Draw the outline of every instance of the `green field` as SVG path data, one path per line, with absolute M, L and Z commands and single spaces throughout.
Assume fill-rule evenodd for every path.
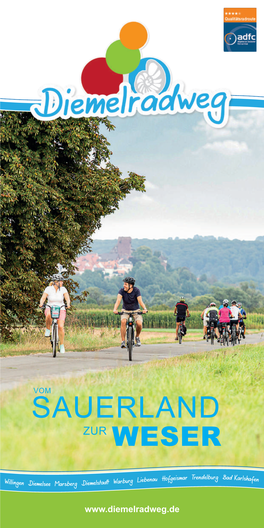
M 67 324 L 70 326 L 75 326 L 110 327 L 117 328 L 120 324 L 120 318 L 115 315 L 112 310 L 97 309 L 95 310 L 76 309 L 67 319 Z M 143 316 L 144 322 L 144 328 L 152 329 L 156 328 L 169 329 L 175 328 L 176 321 L 172 310 L 168 311 L 150 311 Z M 246 321 L 246 327 L 249 329 L 264 329 L 264 314 L 254 313 L 248 313 Z M 191 311 L 191 317 L 186 319 L 186 324 L 187 328 L 199 329 L 203 329 L 203 322 L 201 318 L 201 311 Z
M 87 374 L 78 378 L 56 379 L 23 385 L 16 389 L 2 393 L 2 467 L 6 469 L 56 471 L 163 466 L 204 465 L 215 465 L 264 466 L 264 393 L 263 389 L 264 373 L 264 345 L 245 345 L 203 353 L 191 354 L 108 371 Z M 134 446 L 129 447 L 126 442 L 121 448 L 115 445 L 112 426 L 139 426 L 139 437 Z M 51 388 L 51 393 L 46 395 L 50 403 L 41 402 L 49 407 L 50 413 L 47 418 L 38 418 L 33 415 L 33 410 L 40 414 L 44 414 L 44 409 L 37 409 L 32 402 L 37 395 L 33 390 L 40 387 Z M 214 418 L 201 418 L 200 407 L 200 396 L 213 396 L 219 403 L 219 412 Z M 201 445 L 201 430 L 203 426 L 214 426 L 220 429 L 220 446 L 215 446 L 210 443 L 208 447 Z M 141 446 L 141 426 L 158 427 L 157 437 L 158 446 Z M 182 446 L 182 426 L 198 426 L 198 446 Z M 178 445 L 166 446 L 161 443 L 161 429 L 167 426 L 178 428 Z M 127 409 L 123 410 L 120 418 L 117 414 L 117 402 L 118 396 L 135 398 L 134 410 L 136 417 L 132 417 Z M 183 398 L 188 406 L 192 408 L 192 397 L 196 398 L 196 413 L 194 418 L 183 407 L 182 418 L 178 417 L 178 396 Z M 93 406 L 90 418 L 80 418 L 75 415 L 74 396 L 78 396 L 79 414 L 86 414 L 88 407 L 88 396 L 92 397 Z M 176 417 L 165 411 L 157 418 L 157 411 L 164 396 L 168 397 Z M 64 411 L 52 417 L 60 396 L 63 396 L 68 407 L 71 417 Z M 113 418 L 97 417 L 97 396 L 112 398 L 102 400 L 104 405 L 113 405 L 102 409 L 102 415 L 113 414 Z M 93 427 L 94 433 L 100 426 L 106 428 L 106 435 L 83 435 L 84 427 Z M 140 417 L 140 395 L 144 400 L 144 413 L 155 417 Z M 205 408 L 212 413 L 214 408 L 214 403 Z

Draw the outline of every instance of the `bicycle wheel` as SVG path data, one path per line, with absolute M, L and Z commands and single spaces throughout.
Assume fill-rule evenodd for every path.
M 178 336 L 179 344 L 183 343 L 182 342 L 182 339 L 181 326 L 179 328 Z
M 236 343 L 236 329 L 234 324 L 232 327 L 232 337 L 231 335 L 232 339 L 232 345 L 234 346 Z
M 56 347 L 58 339 L 58 328 L 56 323 L 53 323 L 52 328 L 52 341 L 53 357 L 56 357 Z
M 129 359 L 129 361 L 132 361 L 133 342 L 133 327 L 129 326 L 127 332 L 127 344 Z
M 214 343 L 214 329 L 212 329 L 211 332 L 211 345 L 215 344 Z

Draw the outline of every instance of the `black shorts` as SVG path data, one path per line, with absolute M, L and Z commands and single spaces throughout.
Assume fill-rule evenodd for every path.
M 240 321 L 239 320 L 239 325 L 240 327 L 244 327 L 245 325 L 245 324 L 244 320 Z
M 214 325 L 214 328 L 216 328 L 218 324 L 218 322 L 213 320 L 214 321 L 209 321 L 208 324 L 209 329 L 211 325 Z
M 229 329 L 229 327 L 230 323 L 225 323 L 219 322 L 218 325 L 221 332 L 223 328 L 223 326 L 227 326 L 227 329 Z
M 185 317 L 181 316 L 176 315 L 178 316 L 176 316 L 176 321 L 177 323 L 184 322 L 185 322 Z

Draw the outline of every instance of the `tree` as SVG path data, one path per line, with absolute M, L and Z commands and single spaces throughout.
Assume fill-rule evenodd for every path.
M 121 200 L 132 190 L 144 191 L 144 178 L 131 172 L 128 177 L 122 178 L 119 169 L 110 163 L 109 144 L 98 128 L 103 124 L 111 131 L 114 127 L 107 118 L 73 119 L 42 122 L 34 119 L 30 113 L 5 112 L 1 115 L 2 165 L 1 174 L 3 178 L 1 195 L 2 199 L 2 327 L 5 334 L 9 332 L 11 326 L 19 322 L 27 323 L 36 317 L 36 307 L 49 276 L 55 272 L 58 262 L 64 267 L 67 274 L 74 274 L 73 263 L 79 253 L 89 251 L 92 233 L 101 226 L 101 218 L 115 211 L 118 207 Z M 74 287 L 70 280 L 68 287 Z
M 148 259 L 152 257 L 152 252 L 150 248 L 146 246 L 141 246 L 133 253 L 133 257 L 136 261 L 140 261 L 144 262 Z

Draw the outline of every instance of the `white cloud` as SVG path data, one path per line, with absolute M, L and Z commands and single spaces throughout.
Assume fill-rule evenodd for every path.
M 264 134 L 264 111 L 260 109 L 255 110 L 239 112 L 237 113 L 233 112 L 230 116 L 228 122 L 225 127 L 219 129 L 215 129 L 211 127 L 203 120 L 199 121 L 197 125 L 192 129 L 196 132 L 201 132 L 205 133 L 207 137 L 212 138 L 218 138 L 234 136 L 235 133 L 239 133 L 245 130 L 253 134 L 258 133 Z
M 194 132 L 202 133 L 206 134 L 207 137 L 212 138 L 216 137 L 218 138 L 229 137 L 232 135 L 232 131 L 226 127 L 228 126 L 227 124 L 224 128 L 216 129 L 210 126 L 203 120 L 202 120 L 198 122 L 198 124 L 194 127 L 193 128 Z
M 228 156 L 238 154 L 245 153 L 249 153 L 250 151 L 246 143 L 245 142 L 241 142 L 229 140 L 225 140 L 227 141 L 217 141 L 210 143 L 205 144 L 200 151 L 203 150 L 207 150 L 217 152 L 224 155 Z
M 136 202 L 142 204 L 146 204 L 155 203 L 156 201 L 152 198 L 149 196 L 145 194 L 142 194 L 144 195 L 134 197 L 132 200 L 134 202 Z
M 255 110 L 243 112 L 236 115 L 234 114 L 230 117 L 228 125 L 231 129 L 236 130 L 247 129 L 251 129 L 253 133 L 258 130 L 263 130 L 264 122 L 264 111 L 259 109 Z
M 153 190 L 158 189 L 158 186 L 152 183 L 148 180 L 145 181 L 145 186 L 147 190 Z

